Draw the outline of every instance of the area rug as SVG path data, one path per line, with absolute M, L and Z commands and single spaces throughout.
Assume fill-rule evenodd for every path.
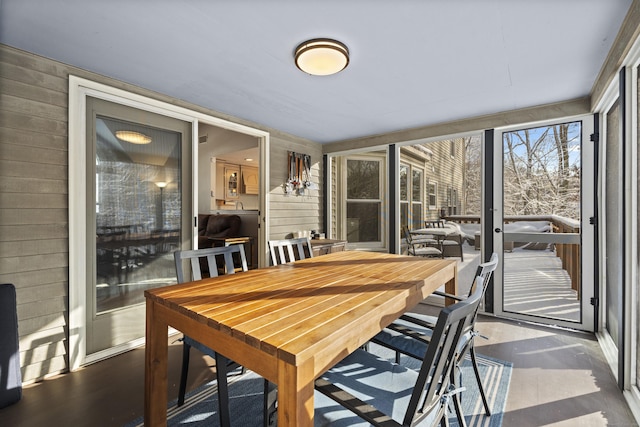
M 463 409 L 468 427 L 501 427 L 511 375 L 512 367 L 511 363 L 478 354 L 478 363 L 492 413 L 489 418 L 484 414 L 484 410 L 470 360 L 464 360 L 462 367 L 462 385 L 466 388 L 462 400 Z M 263 379 L 251 371 L 243 375 L 229 376 L 229 385 L 232 426 L 243 427 L 262 427 L 263 389 Z M 188 393 L 183 406 L 177 409 L 175 400 L 169 403 L 167 418 L 167 426 L 205 427 L 219 427 L 217 393 L 216 381 L 212 381 Z M 370 351 L 391 359 L 393 355 L 372 344 Z M 401 364 L 415 368 L 416 360 L 402 357 Z M 144 425 L 141 418 L 125 425 L 125 427 L 138 427 Z M 452 410 L 451 426 L 458 425 Z

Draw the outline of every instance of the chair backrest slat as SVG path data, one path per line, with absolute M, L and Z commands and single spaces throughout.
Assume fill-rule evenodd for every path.
M 248 271 L 245 252 L 243 245 L 229 245 L 231 246 L 218 247 L 195 250 L 186 250 L 174 252 L 174 258 L 175 262 L 177 279 L 178 283 L 183 283 L 190 280 L 184 276 L 183 261 L 187 260 L 190 266 L 191 274 L 193 276 L 189 279 L 194 281 L 202 279 L 202 267 L 201 260 L 206 261 L 209 272 L 209 277 L 218 277 L 218 268 L 217 257 L 222 257 L 225 274 L 235 274 L 235 269 L 234 254 L 238 254 L 241 264 L 241 271 Z
M 268 241 L 269 248 L 271 255 L 272 264 L 275 265 L 283 264 L 304 259 L 308 257 L 313 257 L 313 252 L 310 240 L 307 236 L 302 238 L 274 240 Z

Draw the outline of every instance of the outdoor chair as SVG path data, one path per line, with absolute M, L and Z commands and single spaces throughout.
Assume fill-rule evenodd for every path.
M 464 262 L 463 243 L 463 238 L 459 233 L 455 233 L 444 236 L 440 243 L 443 257 L 460 257 L 462 262 Z
M 361 349 L 356 350 L 315 381 L 315 425 L 348 426 L 422 426 L 448 425 L 449 401 L 464 389 L 455 387 L 451 380 L 457 360 L 457 350 L 462 344 L 465 332 L 473 321 L 483 291 L 479 286 L 469 298 L 445 308 L 440 312 L 435 327 L 429 337 L 430 342 L 418 371 L 409 369 Z M 466 426 L 463 418 L 460 426 Z
M 425 238 L 415 238 L 411 233 L 408 228 L 404 227 L 405 238 L 408 246 L 407 250 L 409 254 L 414 256 L 433 257 L 442 257 L 442 252 L 438 245 L 437 241 L 435 239 Z
M 313 252 L 310 240 L 307 236 L 300 238 L 276 240 L 271 240 L 268 242 L 269 250 L 271 255 L 272 265 L 276 265 L 288 263 L 307 258 L 313 257 Z
M 313 252 L 310 240 L 307 236 L 301 238 L 285 239 L 268 241 L 269 250 L 271 255 L 272 264 L 275 266 L 313 257 Z M 277 387 L 272 383 L 265 379 L 264 384 L 264 426 L 270 426 L 274 425 L 277 405 Z
M 401 317 L 375 336 L 371 341 L 375 343 L 396 351 L 396 362 L 400 361 L 400 353 L 416 359 L 422 359 L 427 352 L 430 345 L 430 336 L 433 332 L 437 319 L 436 317 L 414 313 L 410 313 Z M 474 338 L 479 335 L 475 328 L 476 312 L 471 323 L 464 332 L 463 338 L 457 350 L 457 366 L 461 364 L 465 356 L 469 353 L 485 410 L 487 415 L 491 415 L 483 384 L 480 376 L 474 344 Z M 477 269 L 474 281 L 469 292 L 469 296 L 465 298 L 439 291 L 434 292 L 434 294 L 459 301 L 467 300 L 479 287 L 483 296 L 490 279 L 498 264 L 498 255 L 493 252 L 490 261 L 480 264 Z M 458 405 L 456 409 L 458 418 L 463 418 Z
M 424 221 L 425 225 L 425 228 L 444 228 L 445 226 L 444 220 L 426 220 Z
M 183 269 L 184 261 L 189 263 L 191 271 L 191 280 L 199 280 L 203 278 L 201 261 L 205 262 L 211 277 L 217 277 L 219 273 L 226 274 L 233 274 L 237 271 L 234 262 L 234 256 L 239 257 L 242 271 L 247 271 L 248 269 L 243 245 L 232 245 L 228 246 L 193 250 L 175 251 L 174 255 L 177 279 L 178 283 L 183 283 L 189 280 Z M 177 405 L 179 408 L 184 403 L 189 364 L 190 347 L 194 347 L 215 359 L 216 367 L 216 376 L 218 388 L 218 394 L 220 425 L 225 427 L 230 425 L 229 400 L 227 382 L 227 372 L 240 366 L 236 363 L 230 360 L 201 343 L 185 335 L 183 339 L 183 353 L 182 366 Z M 222 258 L 220 267 L 217 261 Z

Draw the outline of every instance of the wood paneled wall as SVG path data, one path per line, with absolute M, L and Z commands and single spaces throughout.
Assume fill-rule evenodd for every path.
M 24 382 L 67 369 L 68 236 L 67 131 L 68 71 L 64 65 L 44 60 L 10 49 L 2 48 L 0 58 L 0 171 L 0 281 L 15 284 L 17 292 L 21 361 Z
M 266 231 L 269 238 L 281 238 L 296 230 L 319 229 L 322 223 L 322 208 L 321 191 L 313 190 L 309 195 L 285 197 L 281 186 L 287 178 L 287 150 L 310 154 L 313 162 L 313 181 L 321 185 L 322 150 L 320 145 L 172 98 L 0 44 L 0 282 L 14 284 L 17 289 L 18 315 L 22 373 L 23 382 L 28 383 L 68 370 L 68 335 L 68 268 L 69 264 L 68 245 L 68 75 L 72 74 L 227 120 L 271 132 L 270 197 L 271 230 Z
M 319 189 L 322 185 L 322 149 L 320 145 L 307 142 L 302 140 L 298 141 L 285 140 L 272 135 L 271 140 L 270 161 L 270 180 L 269 184 L 270 204 L 270 222 L 269 239 L 275 239 L 290 238 L 295 231 L 310 230 L 322 231 L 323 202 L 321 190 L 308 190 L 304 196 L 285 195 L 283 187 L 288 177 L 289 169 L 287 152 L 291 151 L 310 155 L 312 163 L 312 181 L 318 184 Z

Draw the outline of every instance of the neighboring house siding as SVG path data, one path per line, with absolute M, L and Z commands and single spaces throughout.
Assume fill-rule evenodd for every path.
M 268 234 L 275 238 L 300 229 L 318 229 L 322 223 L 322 202 L 319 190 L 313 190 L 310 196 L 284 197 L 281 186 L 287 178 L 287 149 L 312 155 L 314 181 L 321 185 L 322 150 L 320 145 L 178 100 L 0 44 L 0 213 L 0 282 L 15 284 L 17 289 L 18 321 L 23 382 L 29 383 L 68 369 L 68 299 L 69 295 L 68 270 L 69 263 L 68 244 L 68 75 L 72 74 L 200 112 L 277 134 L 271 138 L 270 186 L 272 229 Z
M 465 145 L 462 137 L 452 140 L 443 140 L 420 144 L 433 153 L 429 156 L 414 146 L 403 147 L 401 153 L 401 161 L 418 166 L 424 170 L 424 219 L 434 220 L 440 218 L 441 208 L 445 208 L 445 215 L 449 215 L 449 210 L 454 208 L 457 214 L 464 214 L 463 197 L 464 191 Z M 437 202 L 435 208 L 430 208 L 428 201 L 428 182 L 437 184 Z M 451 142 L 455 145 L 455 155 L 451 155 Z
M 463 142 L 461 138 L 453 140 L 456 148 L 453 158 L 450 153 L 450 140 L 444 140 L 425 144 L 433 153 L 432 161 L 427 163 L 427 167 L 425 173 L 425 177 L 428 182 L 434 181 L 437 182 L 437 202 L 436 209 L 428 209 L 426 215 L 426 219 L 438 219 L 442 208 L 446 209 L 445 215 L 449 215 L 449 208 L 455 208 L 458 215 L 464 212 L 462 208 L 464 176 L 464 159 L 465 155 Z M 452 199 L 451 194 L 456 194 Z

